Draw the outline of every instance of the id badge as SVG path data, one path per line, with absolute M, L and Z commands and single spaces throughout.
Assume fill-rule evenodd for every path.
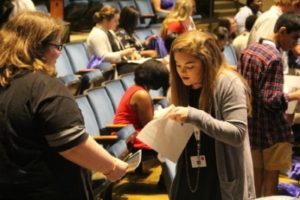
M 191 164 L 192 168 L 196 168 L 205 167 L 207 166 L 206 161 L 206 159 L 204 155 L 199 155 L 201 156 L 192 156 L 190 157 L 191 161 Z

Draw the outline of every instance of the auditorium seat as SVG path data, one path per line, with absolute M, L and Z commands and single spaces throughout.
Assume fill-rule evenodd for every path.
M 79 74 L 83 76 L 82 81 L 83 81 L 81 85 L 80 92 L 81 93 L 87 89 L 88 89 L 93 86 L 97 86 L 101 85 L 102 82 L 106 80 L 102 72 L 103 71 L 99 72 L 99 69 L 86 69 L 89 59 L 88 55 L 87 50 L 84 43 L 82 42 L 78 42 L 76 43 L 69 43 L 65 44 L 64 48 L 74 73 Z
M 78 92 L 81 84 L 81 80 L 78 75 L 77 77 L 74 73 L 67 55 L 65 49 L 63 49 L 60 56 L 58 58 L 56 62 L 55 68 L 57 73 L 57 76 L 69 90 L 72 93 L 70 94 L 76 95 Z
M 77 103 L 80 109 L 83 116 L 86 130 L 87 134 L 88 133 L 97 141 L 105 146 L 105 147 L 110 146 L 119 140 L 123 140 L 127 142 L 128 142 L 136 131 L 132 125 L 128 125 L 124 127 L 119 130 L 113 135 L 109 134 L 110 135 L 101 135 L 100 131 L 100 127 L 99 127 L 96 119 L 95 114 L 86 95 L 80 95 L 75 97 Z M 104 111 L 101 115 L 105 115 Z
M 117 109 L 119 105 L 119 103 L 125 92 L 125 88 L 124 88 L 120 79 L 114 79 L 116 80 L 107 81 L 103 84 L 105 87 L 108 94 L 110 98 L 115 112 L 116 112 Z

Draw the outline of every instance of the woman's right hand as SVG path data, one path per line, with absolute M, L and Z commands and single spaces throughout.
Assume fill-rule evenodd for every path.
M 116 158 L 115 163 L 116 167 L 115 170 L 114 170 L 110 173 L 105 176 L 109 179 L 109 180 L 113 182 L 118 180 L 122 178 L 126 173 L 128 166 L 129 165 L 125 162 L 121 160 Z
M 129 48 L 122 50 L 122 56 L 124 56 L 128 57 L 134 53 L 135 52 L 135 48 Z

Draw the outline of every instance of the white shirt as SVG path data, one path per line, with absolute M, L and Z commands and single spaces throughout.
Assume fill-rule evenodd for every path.
M 255 23 L 250 32 L 249 41 L 248 39 L 248 44 L 250 44 L 254 42 L 258 42 L 260 38 L 264 38 L 268 37 L 271 33 L 273 33 L 276 22 L 279 17 L 282 13 L 281 9 L 277 6 L 271 6 L 271 8 L 265 12 L 259 17 L 257 19 Z
M 245 26 L 246 18 L 251 15 L 253 15 L 253 13 L 251 9 L 247 6 L 243 6 L 245 7 L 241 7 L 238 12 L 235 16 L 234 19 L 236 20 L 238 28 L 238 33 L 241 33 L 245 31 Z M 259 10 L 256 15 L 259 16 L 261 15 L 261 13 Z
M 105 30 L 100 26 L 96 25 L 91 31 L 88 36 L 87 39 L 87 44 L 89 55 L 90 56 L 94 55 L 94 54 L 100 57 L 104 58 L 104 60 L 108 62 L 115 63 L 121 62 L 121 54 L 118 50 L 118 52 L 113 52 L 112 49 L 109 39 Z
M 250 33 L 248 32 L 244 32 L 239 35 L 233 40 L 232 44 L 235 49 L 237 56 L 238 60 L 239 60 L 241 53 L 247 46 Z
M 36 9 L 34 3 L 30 0 L 13 0 L 12 3 L 14 6 L 14 7 L 11 13 L 9 18 L 11 18 L 15 16 L 21 12 L 26 11 L 35 11 Z

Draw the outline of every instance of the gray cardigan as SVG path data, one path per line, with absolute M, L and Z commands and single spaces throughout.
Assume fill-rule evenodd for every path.
M 246 96 L 245 87 L 239 78 L 232 72 L 225 72 L 218 77 L 217 83 L 214 92 L 214 118 L 209 114 L 201 110 L 190 107 L 187 122 L 195 125 L 204 133 L 215 139 L 215 148 L 217 164 L 217 168 L 220 184 L 222 200 L 249 200 L 255 198 L 255 189 L 254 184 L 252 160 L 247 127 Z

